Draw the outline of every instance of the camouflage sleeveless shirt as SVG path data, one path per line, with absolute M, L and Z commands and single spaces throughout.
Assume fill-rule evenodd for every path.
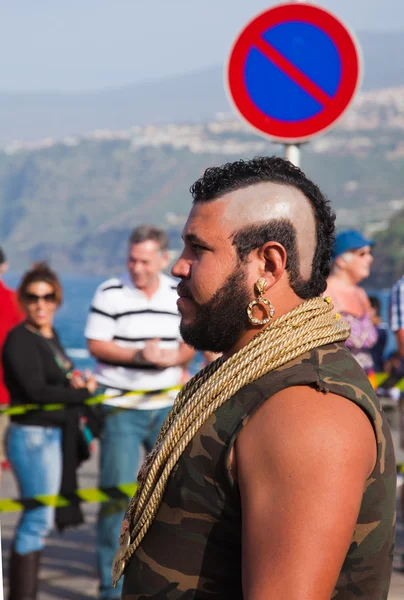
M 331 392 L 351 400 L 365 412 L 373 424 L 377 441 L 377 463 L 365 486 L 361 507 L 353 537 L 332 596 L 333 600 L 361 598 L 368 600 L 383 600 L 387 598 L 391 573 L 394 537 L 396 476 L 394 450 L 386 419 L 366 376 L 350 353 L 343 344 L 337 343 L 315 349 L 297 358 L 240 390 L 211 416 L 200 429 L 185 450 L 171 475 L 158 513 L 147 534 L 128 565 L 124 579 L 122 599 L 127 600 L 203 600 L 213 598 L 224 600 L 242 600 L 241 563 L 241 503 L 238 488 L 229 472 L 229 454 L 238 434 L 251 416 L 270 396 L 290 386 L 305 385 L 315 386 L 321 393 Z

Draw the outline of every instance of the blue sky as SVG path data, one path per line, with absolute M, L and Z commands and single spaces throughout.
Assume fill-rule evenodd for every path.
M 115 87 L 150 79 L 156 79 L 223 63 L 233 39 L 244 23 L 259 12 L 278 3 L 265 0 L 0 0 L 0 91 L 81 91 Z M 343 19 L 356 31 L 404 30 L 404 0 L 323 0 L 315 3 L 332 11 Z

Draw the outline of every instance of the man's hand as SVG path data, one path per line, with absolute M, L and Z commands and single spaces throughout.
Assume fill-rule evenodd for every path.
M 159 345 L 161 340 L 155 339 L 146 342 L 144 347 L 141 351 L 141 358 L 147 363 L 159 368 L 166 368 L 179 365 L 179 349 L 162 349 Z M 136 363 L 136 356 L 135 361 Z
M 184 343 L 180 341 L 178 349 L 163 349 L 159 346 L 161 340 L 157 339 L 148 340 L 143 349 L 137 351 L 133 348 L 124 348 L 119 346 L 113 341 L 102 341 L 88 339 L 88 346 L 91 353 L 94 357 L 101 361 L 105 361 L 111 364 L 124 365 L 135 365 L 140 368 L 144 365 L 150 365 L 159 368 L 166 368 L 174 366 L 184 366 L 193 359 L 196 352 Z

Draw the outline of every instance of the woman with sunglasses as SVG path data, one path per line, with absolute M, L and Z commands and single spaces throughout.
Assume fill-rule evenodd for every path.
M 332 268 L 325 295 L 331 297 L 336 310 L 351 327 L 351 334 L 346 343 L 358 362 L 369 375 L 374 372 L 374 363 L 371 351 L 377 341 L 377 331 L 373 323 L 371 304 L 365 290 L 357 285 L 370 275 L 370 268 L 373 261 L 372 252 L 373 240 L 366 239 L 358 230 L 346 230 L 337 235 L 333 249 Z
M 48 411 L 37 409 L 12 416 L 7 438 L 7 454 L 17 480 L 21 497 L 28 498 L 38 495 L 56 495 L 77 489 L 76 472 L 80 459 L 80 446 L 82 439 L 79 420 L 83 410 L 83 401 L 95 392 L 97 385 L 95 379 L 89 374 L 85 377 L 73 374 L 73 366 L 65 351 L 53 326 L 55 313 L 62 302 L 62 289 L 58 277 L 44 262 L 35 266 L 23 276 L 18 291 L 19 300 L 26 314 L 26 320 L 10 332 L 6 340 L 3 352 L 3 361 L 5 381 L 10 393 L 11 406 L 31 405 L 62 404 L 63 409 Z M 51 507 L 28 509 L 23 512 L 14 537 L 9 568 L 10 600 L 32 600 L 36 599 L 40 554 L 55 517 L 55 509 Z M 59 529 L 82 523 L 82 516 L 78 507 L 56 508 L 56 523 Z

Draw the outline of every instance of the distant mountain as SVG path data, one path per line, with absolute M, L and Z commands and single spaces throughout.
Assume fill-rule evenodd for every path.
M 89 93 L 0 93 L 0 146 L 15 140 L 32 141 L 47 137 L 60 138 L 69 135 L 81 135 L 98 128 L 125 129 L 133 125 L 189 122 L 201 122 L 211 117 L 217 112 L 230 111 L 223 87 L 223 69 L 219 65 L 201 71 L 163 80 L 147 82 L 123 88 Z M 404 85 L 404 73 L 401 58 L 404 54 L 404 33 L 371 33 L 365 32 L 358 35 L 362 46 L 365 62 L 365 75 L 362 89 L 369 90 Z
M 87 93 L 4 93 L 0 94 L 0 145 L 16 140 L 30 141 L 46 137 L 59 138 L 69 135 L 80 135 L 101 128 L 114 129 L 125 129 L 137 124 L 197 121 L 209 118 L 217 111 L 229 110 L 223 89 L 223 76 L 220 68 L 214 67 L 200 72 L 188 74 L 164 80 L 147 82 L 119 89 Z
M 132 137 L 71 139 L 48 147 L 10 152 L 0 152 L 0 238 L 15 269 L 25 268 L 31 261 L 49 259 L 54 267 L 65 273 L 113 274 L 120 271 L 124 260 L 128 235 L 133 226 L 146 222 L 164 226 L 169 230 L 172 250 L 181 248 L 179 234 L 191 205 L 189 186 L 208 167 L 241 157 L 283 152 L 279 145 L 271 145 L 234 121 L 212 122 L 190 126 L 172 126 L 148 127 L 132 133 Z M 331 133 L 302 147 L 302 167 L 320 186 L 332 201 L 341 226 L 358 227 L 371 234 L 386 228 L 393 214 L 404 208 L 404 175 L 402 167 L 404 156 L 403 129 L 396 126 L 388 127 L 383 120 L 374 118 L 379 107 L 376 103 L 375 113 L 364 107 L 367 120 L 376 124 L 374 129 L 351 130 L 339 127 Z M 396 270 L 404 269 L 404 254 L 398 253 Z M 395 124 L 395 113 L 390 106 L 388 113 Z

